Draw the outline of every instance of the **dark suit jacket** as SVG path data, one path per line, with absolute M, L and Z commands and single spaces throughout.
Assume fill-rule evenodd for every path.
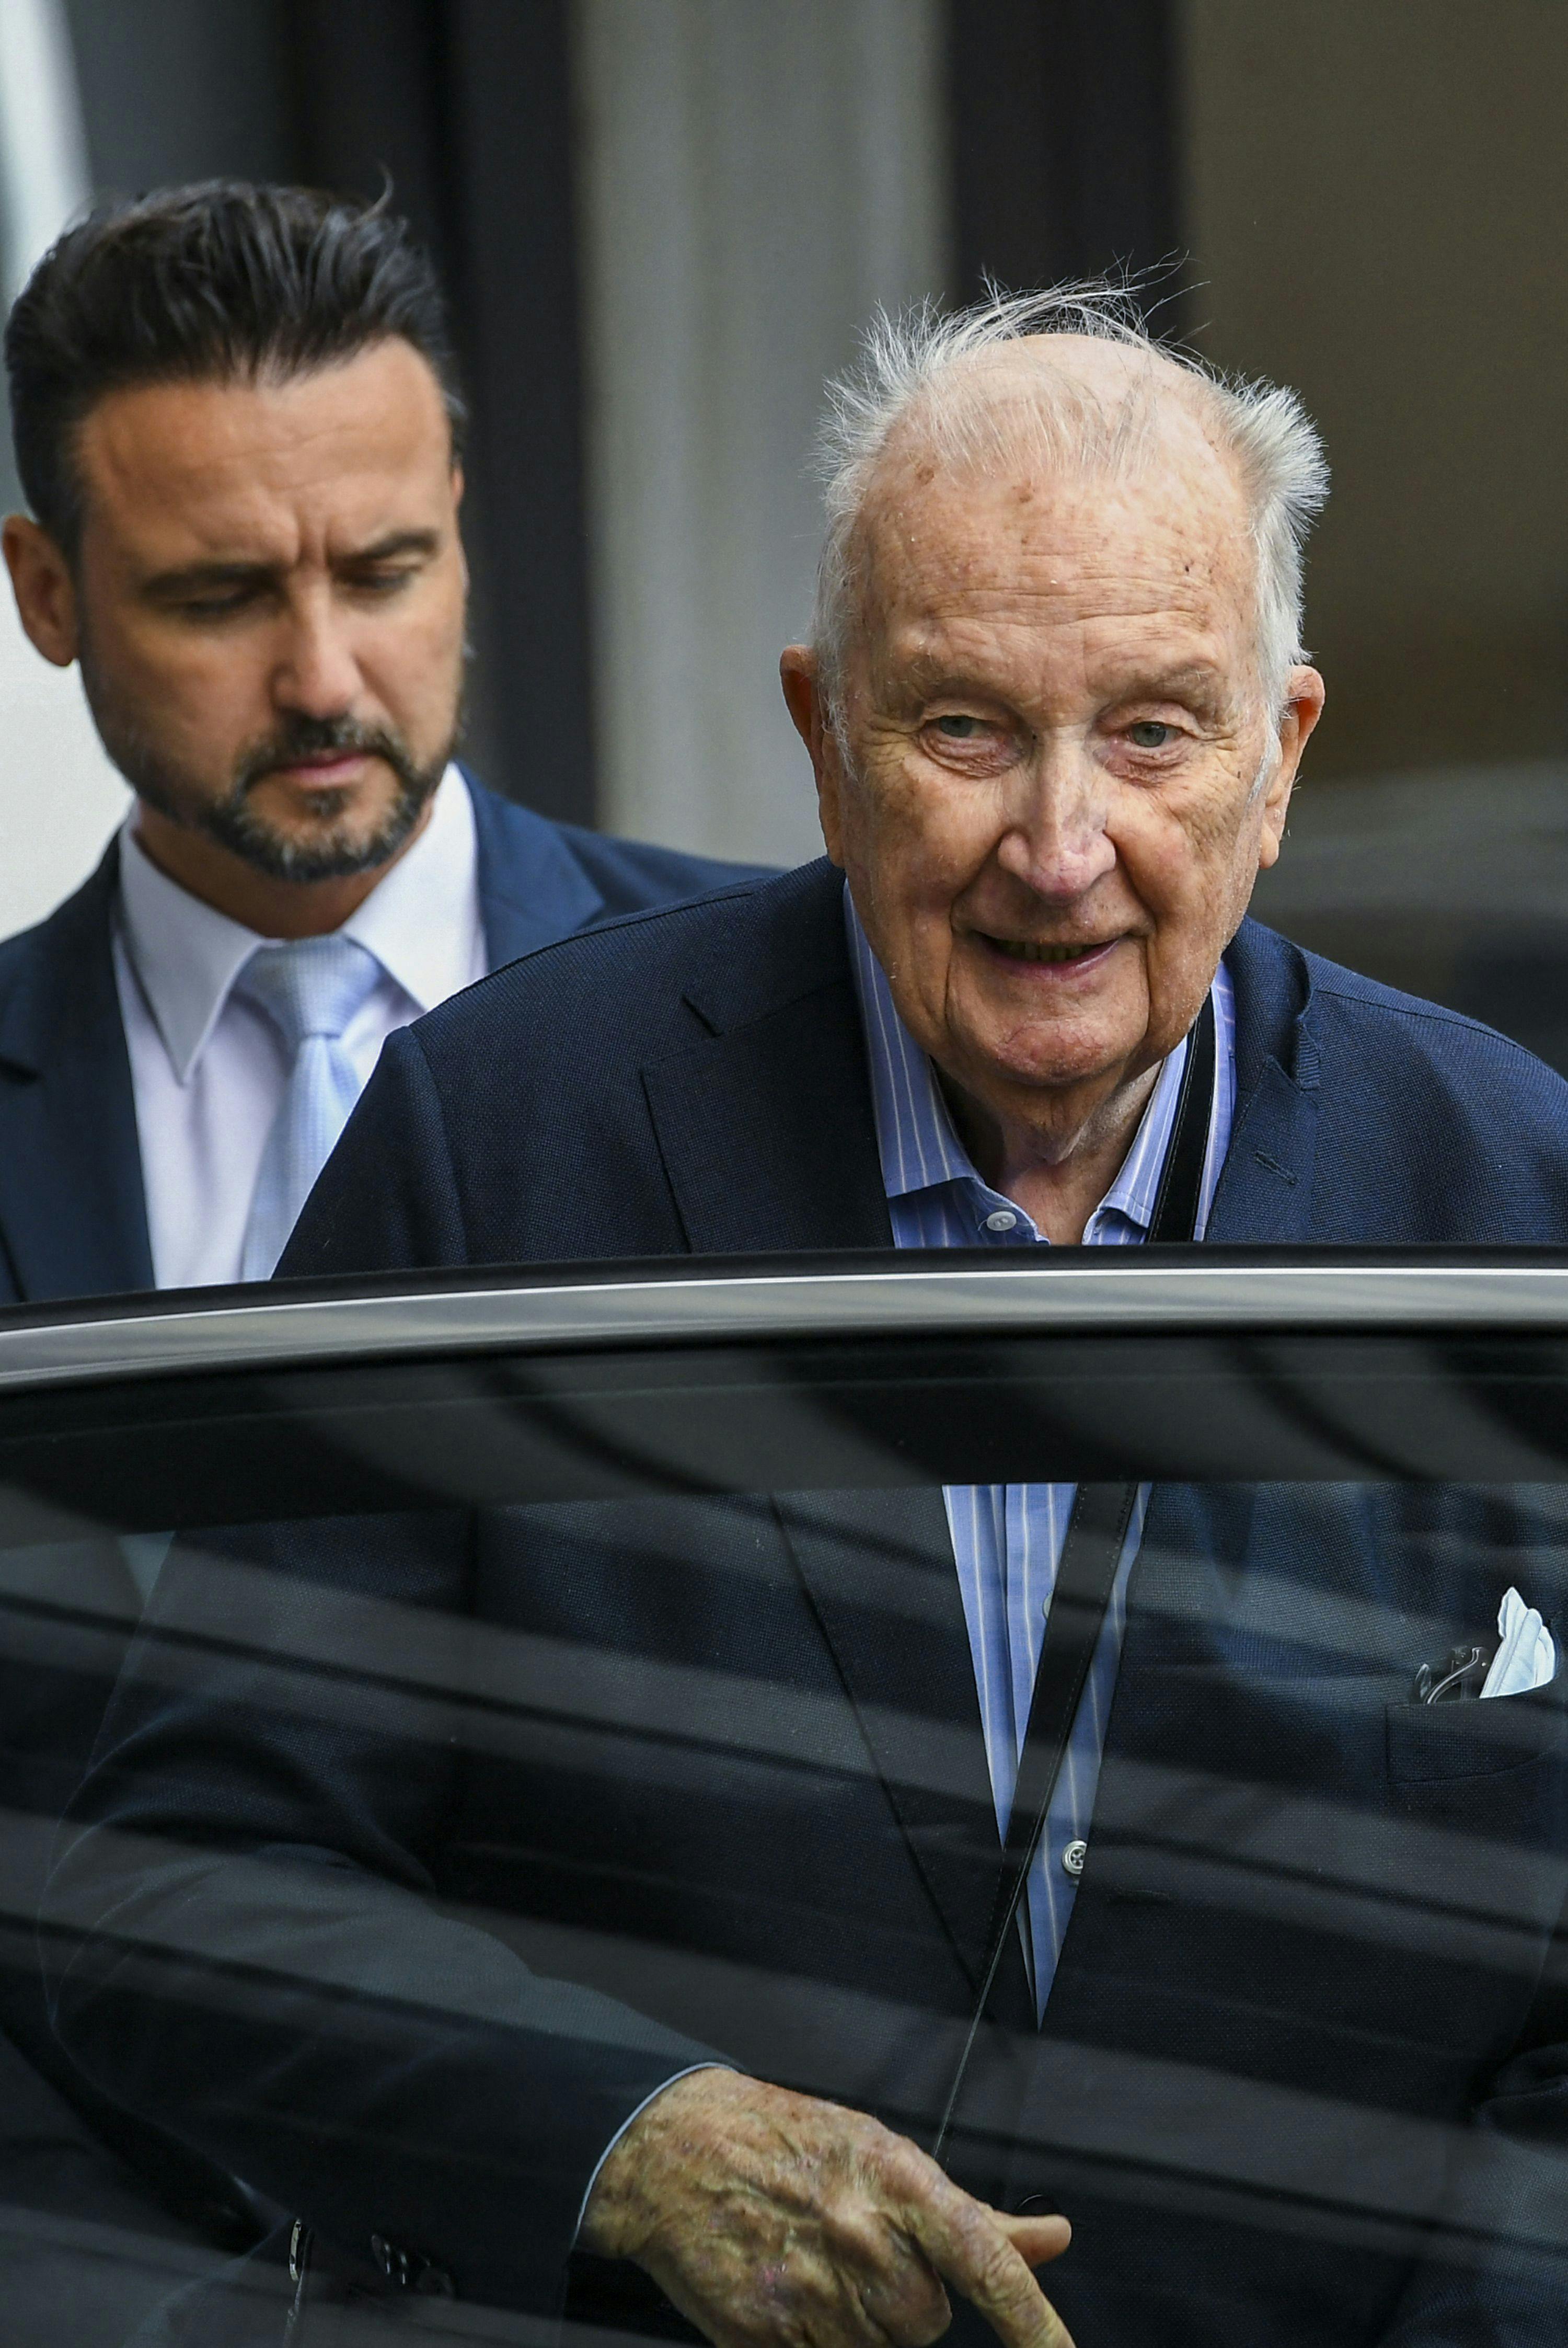
M 84 1769 L 139 1598 L 113 1544 L 64 1546 L 42 1576 L 35 1560 L 4 1559 L 28 1582 L 0 1653 L 0 1807 L 5 1814 L 3 1906 L 14 1926 L 0 1961 L 0 2199 L 123 2226 L 133 2209 L 156 2232 L 169 2207 L 209 2239 L 232 2238 L 251 2222 L 224 2180 L 88 2091 L 48 2030 L 29 1931 L 56 1820 Z M 118 850 L 113 843 L 92 878 L 43 924 L 0 945 L 0 1303 L 147 1288 L 153 1282 L 130 1073 L 112 967 L 110 924 Z M 737 868 L 552 823 L 466 778 L 477 818 L 480 903 L 492 968 L 596 922 L 696 893 L 735 879 Z M 63 1630 L 41 1653 L 30 1607 L 77 1608 L 85 1620 L 75 1640 Z
M 973 1988 L 999 1861 L 973 1677 L 940 1496 L 917 1493 L 599 1503 L 217 1535 L 166 1569 L 56 1879 L 58 2027 L 78 2062 L 131 2106 L 189 2136 L 367 2263 L 373 2234 L 438 2263 L 466 2296 L 540 2310 L 560 2292 L 583 2189 L 611 2130 L 670 2071 L 712 2044 L 754 2070 L 930 2130 Z M 1491 1706 L 1414 1707 L 1400 1630 L 1436 1620 L 1479 1635 L 1508 1577 L 1568 1624 L 1559 1510 L 1455 1489 L 1288 1488 L 1157 1492 L 1140 1552 L 1085 1870 L 1041 2034 L 1033 2032 L 1017 1966 L 999 1984 L 959 2135 L 956 2173 L 997 2199 L 1066 2207 L 1078 2237 L 1049 2285 L 1082 2348 L 1318 2348 L 1324 2341 L 1523 2348 L 1556 2319 L 1568 2223 L 1568 2014 L 1553 1934 L 1568 1888 L 1562 1687 Z M 288 1272 L 889 1242 L 836 876 L 820 867 L 600 932 L 529 959 L 394 1041 L 290 1248 Z M 1568 1087 L 1502 1038 L 1312 959 L 1250 923 L 1234 943 L 1239 1100 L 1211 1240 L 1553 1241 L 1568 1230 Z M 127 1927 L 194 1953 L 171 1991 L 119 1962 Z M 158 1647 L 165 1631 L 210 1639 L 210 1668 L 176 1687 Z M 268 1647 L 331 1663 L 301 1702 L 264 1660 Z M 578 2263 L 583 2307 L 615 2319 L 614 2279 Z M 376 1674 L 374 1705 L 327 1695 L 347 1663 Z M 701 1740 L 622 1733 L 660 1707 Z M 207 1967 L 266 1987 L 242 2001 L 201 1988 Z M 261 1657 L 218 1652 L 241 1613 Z M 328 1953 L 280 1978 L 272 1960 L 306 1946 Z

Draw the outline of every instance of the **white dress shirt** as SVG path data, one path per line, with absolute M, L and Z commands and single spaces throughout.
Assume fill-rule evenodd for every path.
M 190 894 L 158 870 L 135 839 L 134 809 L 122 832 L 114 953 L 117 983 L 130 1061 L 154 1275 L 159 1288 L 237 1282 L 245 1226 L 268 1133 L 282 1101 L 291 1071 L 282 1038 L 266 1014 L 232 994 L 235 979 L 264 939 Z M 427 825 L 341 930 L 374 953 L 384 973 L 341 1040 L 363 1083 L 369 1078 L 386 1036 L 484 975 L 487 965 L 478 888 L 477 837 L 472 800 L 458 771 L 449 767 L 437 788 Z

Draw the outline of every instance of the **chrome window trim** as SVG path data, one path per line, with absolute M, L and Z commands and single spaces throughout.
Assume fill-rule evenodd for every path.
M 1208 1329 L 1392 1331 L 1438 1327 L 1532 1331 L 1568 1326 L 1568 1264 L 1424 1263 L 1141 1262 L 1132 1251 L 1106 1251 L 1102 1261 L 979 1270 L 961 1264 L 902 1263 L 881 1270 L 643 1274 L 466 1289 L 230 1303 L 0 1329 L 0 1392 L 153 1376 L 436 1355 L 821 1336 Z

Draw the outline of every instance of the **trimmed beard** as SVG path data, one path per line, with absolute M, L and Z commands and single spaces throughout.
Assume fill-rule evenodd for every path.
M 293 717 L 241 754 L 227 793 L 210 800 L 166 761 L 136 722 L 120 715 L 84 661 L 83 684 L 105 750 L 134 791 L 159 813 L 185 830 L 202 833 L 257 871 L 275 880 L 301 883 L 347 878 L 378 870 L 393 860 L 418 824 L 461 737 L 461 710 L 442 752 L 429 762 L 417 762 L 401 736 L 390 729 L 365 726 L 349 718 Z M 397 788 L 383 820 L 370 835 L 356 837 L 342 820 L 306 839 L 289 838 L 257 812 L 251 795 L 267 776 L 301 759 L 336 752 L 379 757 L 392 771 Z M 311 812 L 328 818 L 339 791 L 306 796 Z

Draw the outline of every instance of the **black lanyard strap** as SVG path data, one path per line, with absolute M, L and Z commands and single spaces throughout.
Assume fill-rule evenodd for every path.
M 941 2160 L 980 2025 L 1040 1842 L 1070 1735 L 1099 1642 L 1137 1496 L 1136 1482 L 1079 1484 L 1055 1579 L 1004 1845 L 1004 1867 L 990 1920 L 981 1982 L 932 2152 Z M 1190 1035 L 1171 1141 L 1151 1223 L 1150 1239 L 1161 1242 L 1194 1241 L 1212 1119 L 1216 1050 L 1212 995 L 1206 998 Z
M 1213 1112 L 1216 1056 L 1215 1023 L 1212 993 L 1205 999 L 1190 1035 L 1173 1134 L 1148 1234 L 1151 1243 L 1192 1242 L 1194 1239 Z

